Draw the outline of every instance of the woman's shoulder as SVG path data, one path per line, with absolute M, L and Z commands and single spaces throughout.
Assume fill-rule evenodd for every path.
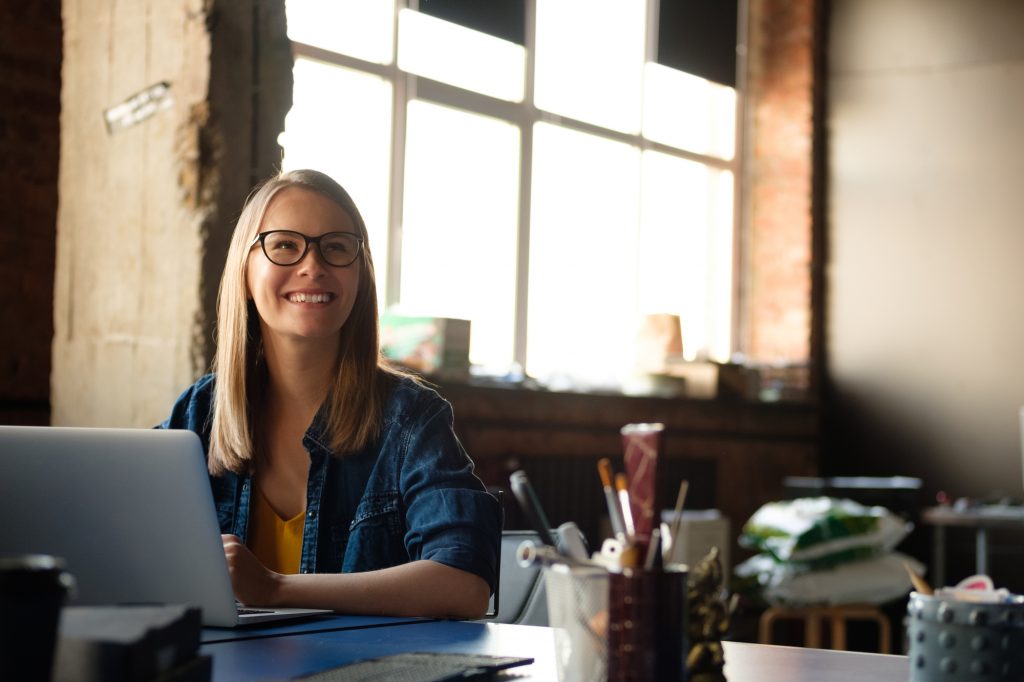
M 201 429 L 209 420 L 213 402 L 216 383 L 216 377 L 214 373 L 210 373 L 199 378 L 179 395 L 172 408 L 171 413 L 167 420 L 160 425 L 164 428 L 186 428 L 194 430 Z
M 216 382 L 216 373 L 211 372 L 202 376 L 193 383 L 190 388 L 197 390 L 213 390 Z
M 450 409 L 449 403 L 439 394 L 437 390 L 415 375 L 384 373 L 384 379 L 387 389 L 387 398 L 385 404 L 385 419 L 407 416 L 412 412 L 434 412 L 441 409 Z
M 212 399 L 216 386 L 216 374 L 212 372 L 202 376 L 182 392 L 179 401 L 183 399 L 195 400 L 208 399 Z

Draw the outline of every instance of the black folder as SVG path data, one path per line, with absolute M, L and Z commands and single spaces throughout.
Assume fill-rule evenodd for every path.
M 200 610 L 191 606 L 157 606 L 67 607 L 62 611 L 53 677 L 58 682 L 204 682 L 210 679 L 210 660 L 198 655 L 201 627 Z

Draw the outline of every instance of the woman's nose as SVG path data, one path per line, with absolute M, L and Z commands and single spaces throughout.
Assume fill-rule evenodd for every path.
M 327 273 L 328 265 L 321 255 L 318 244 L 313 243 L 309 245 L 307 252 L 299 264 L 300 268 L 300 272 L 305 272 L 315 276 L 321 276 Z

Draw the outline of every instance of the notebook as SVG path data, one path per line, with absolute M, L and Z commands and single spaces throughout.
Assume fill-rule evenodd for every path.
M 361 661 L 333 668 L 296 679 L 305 682 L 378 682 L 384 680 L 391 682 L 445 682 L 472 679 L 515 679 L 495 677 L 501 672 L 516 666 L 528 665 L 534 662 L 534 658 L 443 652 L 410 652 Z
M 331 613 L 326 610 L 239 608 L 234 599 L 200 440 L 192 431 L 173 430 L 0 426 L 0 554 L 39 553 L 62 557 L 77 583 L 70 605 L 177 604 L 200 606 L 204 625 L 225 627 Z

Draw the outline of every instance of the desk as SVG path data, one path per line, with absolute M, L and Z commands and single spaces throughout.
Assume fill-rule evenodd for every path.
M 491 624 L 455 621 L 424 621 L 382 627 L 310 632 L 276 637 L 215 642 L 202 645 L 201 653 L 213 656 L 213 682 L 251 682 L 288 679 L 360 660 L 407 652 L 422 651 L 472 653 L 533 657 L 535 661 L 531 666 L 515 668 L 515 672 L 527 675 L 523 680 L 556 680 L 553 631 L 547 627 Z
M 988 575 L 988 560 L 989 552 L 987 531 L 991 528 L 1024 528 L 1024 507 L 1001 505 L 990 505 L 960 510 L 947 506 L 931 507 L 922 511 L 922 521 L 933 526 L 933 574 L 930 580 L 933 587 L 947 586 L 945 566 L 946 544 L 946 527 L 962 527 L 975 529 L 975 573 Z
M 411 651 L 460 652 L 534 657 L 533 665 L 512 669 L 520 680 L 549 682 L 556 679 L 553 630 L 545 627 L 451 621 L 405 621 L 392 624 L 353 629 L 315 630 L 277 636 L 203 643 L 201 653 L 213 656 L 213 682 L 228 682 L 281 680 L 364 659 Z M 729 642 L 725 642 L 726 674 L 731 682 L 860 682 L 868 678 L 874 682 L 905 682 L 910 671 L 907 657 Z M 329 620 L 320 623 L 319 628 L 329 625 Z
M 726 664 L 725 673 L 729 682 L 862 682 L 867 679 L 876 682 L 906 682 L 910 673 L 909 659 L 905 656 L 889 655 L 733 642 L 724 642 Z

